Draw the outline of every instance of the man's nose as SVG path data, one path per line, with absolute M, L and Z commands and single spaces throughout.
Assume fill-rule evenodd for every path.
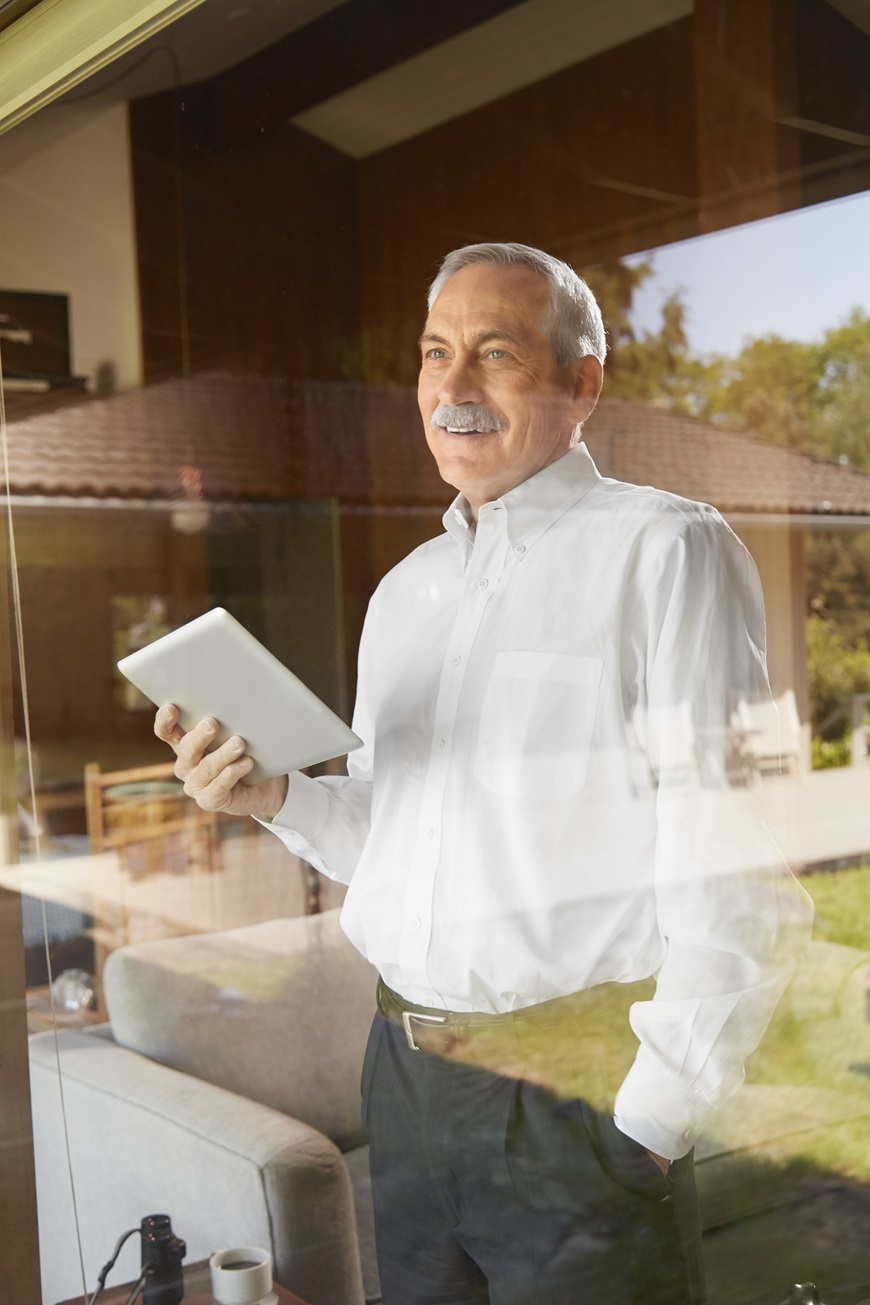
M 471 361 L 460 357 L 455 357 L 446 373 L 442 374 L 439 390 L 439 402 L 453 407 L 463 403 L 481 403 L 483 397 L 478 373 Z

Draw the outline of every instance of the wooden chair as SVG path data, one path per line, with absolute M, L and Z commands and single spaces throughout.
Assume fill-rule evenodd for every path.
M 92 854 L 116 849 L 123 867 L 135 878 L 159 870 L 170 870 L 182 874 L 200 870 L 210 872 L 217 867 L 217 815 L 203 811 L 184 793 L 180 782 L 174 776 L 172 762 L 110 772 L 103 772 L 98 762 L 85 767 L 85 798 L 88 836 Z
M 182 888 L 182 876 L 198 876 L 218 869 L 217 814 L 202 811 L 183 791 L 181 783 L 174 777 L 173 762 L 103 773 L 98 762 L 85 766 L 85 802 L 90 852 L 93 858 L 94 920 L 92 929 L 95 972 L 98 983 L 98 1013 L 106 1018 L 102 987 L 102 971 L 109 952 L 131 941 L 131 928 L 146 919 L 150 937 L 174 932 L 173 926 L 163 919 L 167 873 L 179 877 L 178 887 Z M 131 882 L 153 877 L 155 895 L 143 894 L 144 885 Z M 105 853 L 116 853 L 107 868 Z

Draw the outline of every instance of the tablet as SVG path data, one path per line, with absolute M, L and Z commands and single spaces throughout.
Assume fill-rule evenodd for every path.
M 352 730 L 252 635 L 224 609 L 219 606 L 119 661 L 118 669 L 157 706 L 171 703 L 179 708 L 181 728 L 188 730 L 206 716 L 213 716 L 221 725 L 213 749 L 235 734 L 242 737 L 255 764 L 241 782 L 248 785 L 339 756 L 362 745 Z

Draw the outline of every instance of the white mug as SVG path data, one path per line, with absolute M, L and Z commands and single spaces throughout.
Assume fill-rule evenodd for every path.
M 258 1305 L 272 1290 L 272 1263 L 270 1253 L 262 1248 L 242 1247 L 214 1252 L 209 1260 L 212 1294 L 217 1305 Z

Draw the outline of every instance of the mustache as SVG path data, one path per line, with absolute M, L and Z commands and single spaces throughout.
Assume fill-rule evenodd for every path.
M 434 427 L 447 427 L 467 431 L 478 431 L 486 433 L 494 433 L 500 431 L 502 427 L 501 421 L 482 405 L 472 404 L 457 406 L 440 405 L 430 417 L 430 425 Z

